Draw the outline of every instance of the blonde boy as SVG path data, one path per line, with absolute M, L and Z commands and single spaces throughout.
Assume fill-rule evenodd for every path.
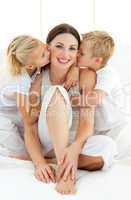
M 86 99 L 85 104 L 89 106 L 95 106 L 94 125 L 94 134 L 106 135 L 111 137 L 116 140 L 117 140 L 120 135 L 121 130 L 126 126 L 127 120 L 122 108 L 122 106 L 124 95 L 122 91 L 122 87 L 117 73 L 114 68 L 107 64 L 109 60 L 113 53 L 115 44 L 113 39 L 108 33 L 100 31 L 93 31 L 83 35 L 83 39 L 80 48 L 80 55 L 78 60 L 78 64 L 81 69 L 80 78 L 80 84 L 83 95 L 85 93 Z

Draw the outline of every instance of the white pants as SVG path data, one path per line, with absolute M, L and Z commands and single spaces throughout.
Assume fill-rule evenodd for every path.
M 114 140 L 115 140 L 117 146 L 117 150 L 118 152 L 116 156 L 115 155 L 115 159 L 119 160 L 129 158 L 131 158 L 131 120 L 128 120 L 128 121 L 107 132 L 106 135 L 110 137 Z
M 45 152 L 47 153 L 53 149 L 53 145 L 50 138 L 47 123 L 46 118 L 47 110 L 52 98 L 55 93 L 56 89 L 59 89 L 60 92 L 63 96 L 65 100 L 67 108 L 68 116 L 68 120 L 69 128 L 71 127 L 72 117 L 72 111 L 70 103 L 68 94 L 66 90 L 61 86 L 51 86 L 47 91 L 45 95 L 42 103 L 42 107 L 39 119 L 39 125 L 38 123 L 39 132 L 39 136 L 40 140 L 44 147 Z M 85 155 L 94 156 L 100 156 L 102 157 L 104 161 L 104 165 L 103 169 L 105 169 L 109 168 L 112 164 L 114 157 L 117 153 L 116 143 L 113 140 L 113 139 L 108 136 L 102 135 L 95 135 L 88 138 L 88 139 L 83 148 L 81 154 Z M 71 143 L 73 141 L 74 135 L 73 136 L 71 132 L 69 132 L 69 143 Z
M 0 155 L 5 156 L 14 156 L 27 155 L 27 154 L 24 142 L 20 134 L 20 131 L 17 125 L 15 124 L 14 119 L 14 115 L 11 116 L 11 114 L 7 116 L 5 116 L 2 114 L 0 114 Z

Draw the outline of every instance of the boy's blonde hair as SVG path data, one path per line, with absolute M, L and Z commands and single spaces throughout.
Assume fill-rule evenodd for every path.
M 28 63 L 29 56 L 35 49 L 41 45 L 42 45 L 42 42 L 39 40 L 30 36 L 26 35 L 21 35 L 17 37 L 13 39 L 13 40 L 9 45 L 7 51 L 7 56 L 8 62 L 10 69 L 12 75 L 17 75 L 21 74 L 21 73 L 24 68 Z M 33 64 L 34 61 L 33 60 L 31 64 Z
M 88 46 L 91 51 L 92 58 L 93 57 L 102 57 L 102 63 L 101 67 L 104 67 L 106 64 L 109 58 L 112 56 L 114 47 L 115 45 L 113 38 L 106 32 L 102 31 L 93 31 L 82 35 L 83 37 L 83 41 L 86 41 Z

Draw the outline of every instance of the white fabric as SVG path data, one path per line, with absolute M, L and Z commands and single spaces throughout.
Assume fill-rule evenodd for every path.
M 28 95 L 31 81 L 31 79 L 26 71 L 24 72 L 20 75 L 16 77 L 12 77 L 8 83 L 3 86 L 3 88 L 1 88 L 0 93 L 0 108 L 3 107 L 1 108 L 5 107 L 5 108 L 17 106 L 17 98 L 16 93 L 25 94 L 23 95 Z
M 0 157 L 0 189 L 1 187 L 0 198 L 3 200 L 21 200 L 29 198 L 32 200 L 40 200 L 44 198 L 44 197 L 48 200 L 60 200 L 81 200 L 87 198 L 93 200 L 113 200 L 117 199 L 121 200 L 125 199 L 128 200 L 130 199 L 131 189 L 130 190 L 131 184 L 131 160 L 126 160 L 115 162 L 111 169 L 107 171 L 101 171 L 91 172 L 78 170 L 77 182 L 76 183 L 77 193 L 74 195 L 61 195 L 55 191 L 55 184 L 52 183 L 48 184 L 43 183 L 37 180 L 34 176 L 34 168 L 32 162 L 28 161 L 24 161 L 13 159 L 8 158 Z
M 23 130 L 21 130 L 22 128 L 15 124 L 13 120 L 9 118 L 12 118 L 8 116 L 8 117 L 0 115 L 0 155 L 7 156 L 16 156 L 27 155 L 26 149 L 25 146 L 23 139 L 20 134 Z M 14 117 L 13 115 L 12 117 Z
M 114 160 L 114 158 L 117 154 L 117 148 L 116 144 L 110 137 L 103 135 L 95 135 L 88 138 L 88 139 L 84 145 L 83 149 L 82 150 L 81 154 L 95 157 L 97 156 L 101 156 L 103 158 L 104 162 L 103 170 L 107 170 L 110 166 L 111 167 Z
M 102 100 L 102 104 L 97 106 L 96 108 L 95 117 L 95 130 L 98 131 L 102 131 L 114 128 L 115 127 L 120 125 L 121 124 L 126 123 L 127 117 L 123 106 L 125 106 L 123 104 L 126 98 L 126 94 L 124 94 L 122 88 L 119 78 L 118 73 L 116 73 L 115 69 L 109 66 L 107 66 L 97 71 L 97 79 L 95 89 L 97 89 L 105 92 L 106 93 Z
M 131 120 L 129 120 L 126 124 L 122 125 L 119 126 L 107 132 L 106 135 L 114 139 L 116 143 L 117 147 L 118 153 L 115 158 L 115 159 L 119 160 L 123 158 L 129 159 L 131 156 Z
M 13 156 L 26 155 L 26 152 L 24 143 L 23 139 L 24 127 L 23 120 L 21 114 L 18 109 L 18 105 L 19 101 L 18 97 L 18 93 L 25 95 L 28 95 L 29 93 L 30 86 L 31 82 L 31 78 L 29 76 L 27 72 L 23 72 L 22 74 L 16 77 L 11 77 L 10 75 L 9 81 L 1 87 L 0 94 L 0 144 L 0 154 L 2 155 L 9 156 L 9 155 Z
M 20 112 L 19 114 L 18 105 L 19 101 L 18 96 L 17 94 L 19 93 L 24 95 L 28 95 L 31 81 L 31 79 L 27 73 L 26 72 L 22 74 L 15 78 L 12 77 L 7 84 L 6 84 L 1 88 L 0 93 L 0 115 L 8 117 L 11 120 L 15 123 L 19 125 L 19 126 L 23 126 L 23 122 Z
M 111 95 L 113 89 L 116 89 L 117 90 L 121 88 L 121 85 L 118 75 L 113 67 L 111 67 L 107 65 L 107 66 L 104 67 L 96 71 L 97 75 L 97 77 L 95 89 L 99 89 L 102 90 L 108 94 Z

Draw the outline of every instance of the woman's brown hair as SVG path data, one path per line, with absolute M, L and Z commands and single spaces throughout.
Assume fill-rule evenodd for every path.
M 80 41 L 80 36 L 77 30 L 72 26 L 68 24 L 63 23 L 63 24 L 58 25 L 53 28 L 49 33 L 46 40 L 47 44 L 51 44 L 50 43 L 57 35 L 67 33 L 71 34 L 75 37 L 78 42 L 78 48 L 79 48 L 81 40 Z

